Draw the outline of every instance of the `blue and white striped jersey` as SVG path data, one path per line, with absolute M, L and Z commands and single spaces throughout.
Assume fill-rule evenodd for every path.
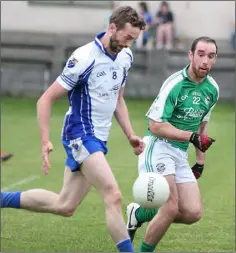
M 132 64 L 133 58 L 131 50 L 125 47 L 119 54 L 112 56 L 108 54 L 99 39 L 106 33 L 101 33 L 96 36 L 94 41 L 76 49 L 68 60 L 61 74 L 57 79 L 58 83 L 66 89 L 68 90 L 69 108 L 65 116 L 62 132 L 63 139 L 70 140 L 81 137 L 90 136 L 94 136 L 103 141 L 107 141 L 112 123 L 112 119 L 117 103 L 120 88 L 125 86 L 125 84 L 128 72 Z

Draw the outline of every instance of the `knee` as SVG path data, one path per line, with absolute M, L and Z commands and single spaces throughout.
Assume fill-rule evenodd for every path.
M 177 201 L 172 200 L 170 199 L 160 210 L 163 214 L 164 216 L 168 217 L 169 220 L 172 221 L 174 220 L 178 213 L 178 205 Z
M 184 212 L 183 214 L 184 218 L 183 220 L 186 221 L 183 223 L 190 225 L 197 222 L 201 219 L 203 214 L 201 209 L 196 209 L 194 210 L 189 210 Z
M 177 217 L 178 211 L 178 204 L 174 202 L 169 202 L 168 205 L 168 207 L 166 211 L 167 214 L 170 218 L 175 219 L 176 215 Z
M 104 189 L 104 201 L 106 206 L 121 206 L 122 202 L 122 195 L 120 191 L 117 186 L 110 185 L 108 186 Z

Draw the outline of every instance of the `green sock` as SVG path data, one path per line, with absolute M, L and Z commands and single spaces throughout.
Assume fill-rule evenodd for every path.
M 147 244 L 143 241 L 142 244 L 141 244 L 139 249 L 138 252 L 153 252 L 155 250 L 156 246 L 151 246 Z
M 158 210 L 157 208 L 150 209 L 141 207 L 137 209 L 135 213 L 135 218 L 136 216 L 137 221 L 143 223 L 143 222 L 147 222 L 151 221 L 153 217 L 157 214 Z

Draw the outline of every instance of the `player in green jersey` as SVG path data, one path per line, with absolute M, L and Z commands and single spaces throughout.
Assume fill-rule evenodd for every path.
M 204 153 L 212 144 L 215 140 L 207 136 L 207 126 L 211 112 L 219 97 L 219 89 L 217 84 L 209 73 L 216 61 L 217 55 L 217 46 L 215 41 L 208 37 L 201 37 L 193 41 L 189 55 L 190 64 L 180 71 L 170 76 L 163 84 L 158 95 L 146 115 L 149 121 L 149 127 L 144 139 L 146 146 L 144 151 L 139 157 L 138 167 L 139 173 L 150 172 L 154 172 L 162 174 L 168 181 L 170 188 L 170 198 L 159 210 L 155 209 L 146 209 L 135 203 L 128 204 L 126 212 L 128 217 L 127 228 L 132 240 L 137 229 L 142 223 L 150 221 L 145 234 L 144 239 L 140 247 L 139 251 L 144 252 L 149 252 L 153 251 L 171 224 L 174 223 L 192 224 L 200 220 L 202 216 L 202 206 L 199 188 L 196 179 L 200 177 L 203 171 L 205 158 Z M 191 142 L 196 147 L 196 163 L 191 169 L 188 162 L 188 149 Z

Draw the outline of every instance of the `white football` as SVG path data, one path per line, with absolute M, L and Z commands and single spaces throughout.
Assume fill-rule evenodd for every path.
M 133 195 L 135 202 L 139 204 L 141 206 L 147 208 L 159 208 L 168 200 L 170 193 L 169 185 L 166 179 L 161 175 L 157 173 L 151 172 L 147 173 L 141 173 L 134 183 L 133 188 Z

